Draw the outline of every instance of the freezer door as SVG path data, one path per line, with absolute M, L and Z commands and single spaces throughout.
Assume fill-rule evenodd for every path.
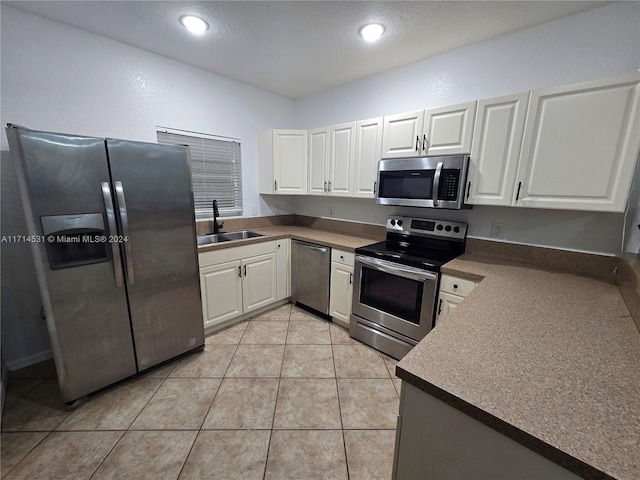
M 102 184 L 110 181 L 104 140 L 28 130 L 9 126 L 7 133 L 30 235 L 45 235 L 44 242 L 31 243 L 48 328 L 63 400 L 69 402 L 136 373 L 136 367 L 125 290 L 122 280 L 117 284 L 122 275 L 117 248 L 115 258 L 110 244 L 100 245 L 86 241 L 77 244 L 74 239 L 84 240 L 79 232 L 102 232 L 109 236 L 109 223 Z
M 189 155 L 187 147 L 171 146 L 110 139 L 106 141 L 119 216 L 120 235 L 125 236 L 120 248 L 124 253 L 126 278 L 133 333 L 139 370 L 143 370 L 204 344 L 204 331 L 201 307 L 195 224 Z

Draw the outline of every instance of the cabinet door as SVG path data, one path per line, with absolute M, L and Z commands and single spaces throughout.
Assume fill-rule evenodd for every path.
M 475 119 L 476 101 L 462 104 L 426 110 L 424 129 L 422 140 L 422 155 L 470 154 L 473 134 L 473 124 Z
M 242 300 L 244 314 L 272 303 L 276 302 L 276 274 L 277 270 L 276 261 L 276 252 L 247 259 L 242 261 Z
M 330 130 L 328 127 L 314 130 L 309 130 L 309 166 L 308 193 L 314 195 L 323 195 L 327 193 L 327 184 L 329 177 L 329 144 Z
M 277 294 L 277 300 L 281 300 L 290 297 L 290 254 L 289 256 L 290 248 L 290 239 L 282 239 L 277 241 L 276 240 L 277 278 L 277 286 L 276 290 Z
M 523 93 L 478 101 L 478 110 L 475 123 L 468 176 L 467 195 L 467 203 L 481 205 L 511 205 L 522 141 L 529 93 Z
M 424 110 L 387 116 L 383 117 L 382 158 L 391 158 L 417 156 L 421 155 L 421 144 L 424 116 Z
M 377 173 L 377 165 L 381 157 L 382 145 L 382 117 L 356 122 L 356 145 L 354 167 L 354 179 L 353 196 L 363 198 L 375 198 L 375 185 Z
M 640 74 L 635 73 L 628 76 L 532 91 L 518 174 L 518 182 L 514 194 L 514 203 L 519 206 L 620 212 L 624 210 L 634 170 L 640 142 Z
M 332 262 L 331 268 L 330 309 L 330 314 L 335 322 L 346 328 L 349 327 L 350 318 L 352 307 L 353 280 L 354 267 Z
M 307 144 L 307 130 L 273 130 L 273 148 L 275 191 L 278 194 L 307 194 L 307 161 L 308 157 Z
M 340 196 L 353 196 L 353 169 L 355 153 L 355 130 L 356 126 L 355 122 L 345 124 L 337 125 L 331 127 L 331 136 L 329 180 L 328 188 L 331 195 Z
M 445 292 L 440 291 L 439 296 L 438 311 L 436 319 L 436 325 L 443 318 L 454 310 L 457 306 L 465 297 L 450 294 Z
M 200 269 L 200 276 L 204 325 L 205 329 L 225 321 L 242 315 L 242 280 L 240 276 L 241 270 L 241 262 L 235 261 L 207 267 Z

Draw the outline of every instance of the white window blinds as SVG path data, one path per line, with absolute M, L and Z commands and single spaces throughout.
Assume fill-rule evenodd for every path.
M 242 216 L 242 191 L 241 146 L 238 141 L 231 139 L 217 138 L 190 132 L 180 132 L 159 129 L 157 132 L 158 144 L 187 145 L 190 149 L 191 165 L 196 219 L 213 218 L 212 201 L 216 198 L 221 216 Z

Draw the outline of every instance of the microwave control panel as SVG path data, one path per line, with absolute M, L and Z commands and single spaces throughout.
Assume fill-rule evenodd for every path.
M 443 169 L 441 175 L 441 176 L 438 194 L 438 199 L 448 201 L 453 201 L 457 200 L 458 194 L 458 189 L 460 174 L 460 169 Z
M 451 221 L 397 216 L 388 219 L 386 225 L 387 231 L 416 235 L 444 237 L 454 239 L 463 239 L 466 237 L 467 227 L 467 223 Z

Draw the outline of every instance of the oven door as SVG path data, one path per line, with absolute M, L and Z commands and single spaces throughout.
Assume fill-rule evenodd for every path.
M 355 282 L 353 308 L 353 314 L 411 338 L 419 341 L 431 330 L 434 316 L 434 307 L 436 299 L 438 274 L 420 269 L 357 254 L 355 264 L 354 278 Z

